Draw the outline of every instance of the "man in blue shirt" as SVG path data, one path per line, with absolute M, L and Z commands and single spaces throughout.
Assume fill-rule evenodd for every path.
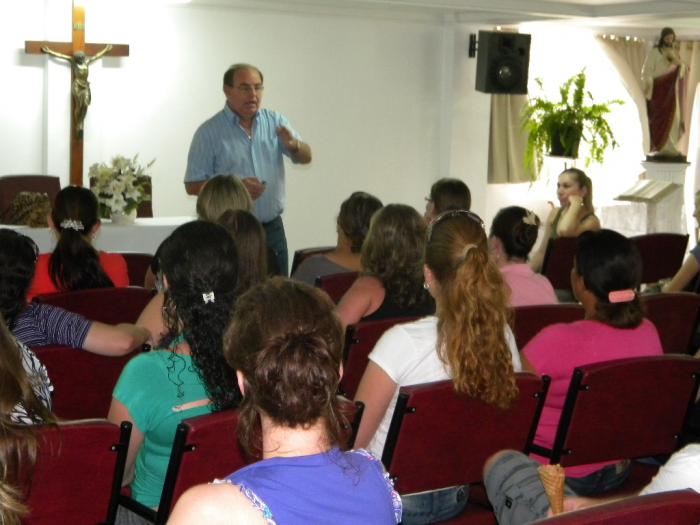
M 239 177 L 248 190 L 254 202 L 255 214 L 265 228 L 268 245 L 275 253 L 279 274 L 287 275 L 288 270 L 287 243 L 281 216 L 284 209 L 285 191 L 285 174 L 283 156 L 289 157 L 294 163 L 308 164 L 312 158 L 310 146 L 305 143 L 283 115 L 267 109 L 260 109 L 264 87 L 262 73 L 254 66 L 247 64 L 235 64 L 226 71 L 223 80 L 223 90 L 227 100 L 224 109 L 202 124 L 195 133 L 190 148 L 184 186 L 188 194 L 197 195 L 208 178 L 221 174 L 229 174 Z

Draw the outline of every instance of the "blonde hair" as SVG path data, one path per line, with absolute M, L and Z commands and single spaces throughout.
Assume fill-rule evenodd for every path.
M 518 394 L 512 362 L 512 356 L 506 340 L 505 330 L 510 320 L 508 290 L 498 269 L 489 258 L 486 234 L 479 218 L 470 212 L 452 211 L 438 217 L 432 225 L 426 248 L 426 263 L 439 283 L 437 306 L 438 328 L 438 355 L 451 371 L 456 391 L 505 409 L 509 407 Z
M 244 184 L 236 177 L 232 175 L 217 175 L 206 182 L 198 197 L 196 207 L 198 218 L 210 222 L 217 222 L 223 213 L 229 210 L 242 210 L 251 212 L 253 208 L 252 199 Z

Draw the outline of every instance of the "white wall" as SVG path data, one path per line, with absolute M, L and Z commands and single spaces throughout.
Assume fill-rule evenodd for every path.
M 244 61 L 258 65 L 265 73 L 265 106 L 283 112 L 314 150 L 313 164 L 304 167 L 288 166 L 286 225 L 291 249 L 335 242 L 335 217 L 340 201 L 359 188 L 375 194 L 385 202 L 405 202 L 421 210 L 431 182 L 443 175 L 462 176 L 480 197 L 486 186 L 487 95 L 473 93 L 475 61 L 467 61 L 465 35 L 454 36 L 454 27 L 438 21 L 377 17 L 192 6 L 146 7 L 138 3 L 94 2 L 87 5 L 86 41 L 130 44 L 129 58 L 105 58 L 91 67 L 90 76 L 93 98 L 85 123 L 85 171 L 93 162 L 108 161 L 114 154 L 138 155 L 145 162 L 153 158 L 154 212 L 160 216 L 192 214 L 195 198 L 185 196 L 182 184 L 190 138 L 199 124 L 224 106 L 220 77 L 231 62 Z M 69 40 L 70 0 L 0 2 L 0 96 L 4 102 L 0 108 L 0 174 L 42 172 L 60 175 L 67 183 L 70 92 L 70 73 L 64 63 L 22 53 L 24 40 Z M 452 59 L 457 65 L 454 101 L 443 83 L 452 78 Z M 454 45 L 453 57 L 443 63 L 444 51 Z M 450 163 L 444 157 L 454 147 Z

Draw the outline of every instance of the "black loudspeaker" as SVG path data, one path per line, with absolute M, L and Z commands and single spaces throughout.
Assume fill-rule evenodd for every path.
M 527 89 L 530 45 L 531 35 L 518 33 L 479 31 L 477 59 L 476 90 L 488 93 L 527 94 Z

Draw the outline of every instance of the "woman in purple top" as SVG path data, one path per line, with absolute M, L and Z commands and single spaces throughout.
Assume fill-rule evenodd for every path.
M 396 524 L 401 520 L 401 503 L 379 461 L 363 450 L 343 452 L 344 421 L 336 394 L 341 375 L 342 327 L 333 313 L 333 304 L 322 292 L 308 285 L 281 278 L 274 278 L 251 289 L 237 300 L 234 316 L 225 337 L 225 354 L 228 361 L 237 371 L 239 385 L 243 394 L 238 426 L 238 438 L 249 456 L 262 459 L 211 485 L 201 485 L 186 492 L 179 501 L 169 522 L 174 525 L 205 523 L 213 525 L 228 523 L 306 524 L 311 523 L 375 524 Z

